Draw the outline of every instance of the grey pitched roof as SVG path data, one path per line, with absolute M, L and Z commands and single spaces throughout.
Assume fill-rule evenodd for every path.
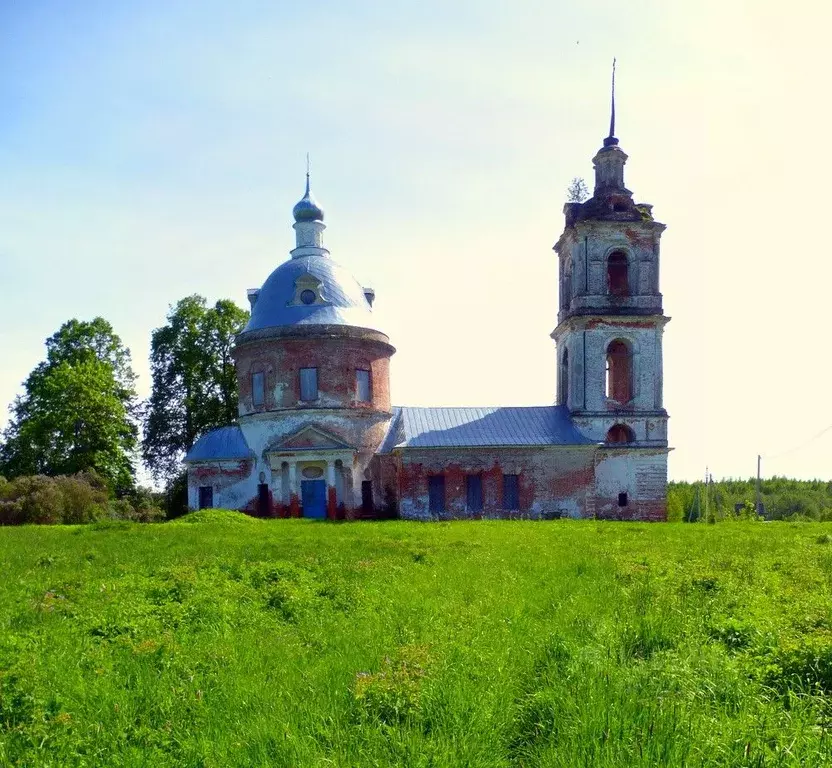
M 345 325 L 378 330 L 372 310 L 362 287 L 349 271 L 327 256 L 311 255 L 291 259 L 278 266 L 267 279 L 260 290 L 244 333 L 272 327 L 307 325 Z M 309 305 L 293 304 L 296 280 L 307 273 L 318 280 L 326 303 Z
M 185 457 L 184 462 L 190 462 L 220 460 L 234 460 L 251 458 L 254 454 L 249 447 L 239 426 L 231 425 L 210 431 L 199 438 Z
M 546 446 L 591 445 L 596 444 L 580 433 L 570 420 L 568 410 L 562 406 L 538 406 L 540 407 L 442 408 L 400 407 L 394 409 L 394 416 L 379 452 L 388 453 L 394 448 L 428 448 L 506 446 Z

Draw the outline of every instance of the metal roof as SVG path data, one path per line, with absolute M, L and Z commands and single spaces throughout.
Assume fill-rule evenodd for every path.
M 291 259 L 278 266 L 267 279 L 260 290 L 244 333 L 272 327 L 304 325 L 345 325 L 377 330 L 372 311 L 362 287 L 349 271 L 327 256 L 309 255 Z M 296 279 L 305 274 L 309 274 L 321 281 L 320 288 L 325 303 L 306 305 L 293 303 L 296 290 Z
M 185 457 L 184 461 L 189 462 L 220 460 L 234 460 L 251 458 L 254 454 L 249 447 L 239 426 L 232 425 L 210 431 L 199 438 Z
M 324 216 L 323 211 L 315 199 L 310 190 L 310 180 L 309 173 L 307 173 L 306 182 L 306 188 L 304 196 L 293 208 L 293 216 L 296 221 L 324 221 Z
M 439 448 L 450 447 L 595 445 L 595 442 L 582 435 L 569 418 L 568 410 L 563 406 L 539 406 L 535 407 L 450 408 L 408 407 L 395 408 L 393 418 L 380 450 L 383 454 L 395 448 Z

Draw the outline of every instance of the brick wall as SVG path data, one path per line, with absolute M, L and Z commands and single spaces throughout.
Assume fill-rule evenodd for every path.
M 319 407 L 390 411 L 389 359 L 392 347 L 372 339 L 350 338 L 278 338 L 265 339 L 238 347 L 235 353 L 240 399 L 240 415 L 286 408 L 310 408 Z M 299 372 L 301 368 L 317 368 L 319 399 L 314 402 L 300 401 Z M 356 401 L 356 369 L 370 370 L 371 374 L 371 402 L 365 403 Z M 265 403 L 255 408 L 252 402 L 251 379 L 254 372 L 263 372 L 265 376 Z
M 521 516 L 539 518 L 568 516 L 579 517 L 586 515 L 586 499 L 593 489 L 593 447 L 586 449 L 564 448 L 503 448 L 403 450 L 396 453 L 400 517 L 412 519 L 431 519 L 434 515 L 429 511 L 428 476 L 435 474 L 444 474 L 446 499 L 444 518 L 499 517 Z M 482 474 L 483 508 L 481 513 L 473 512 L 467 508 L 467 488 L 466 477 L 470 474 Z M 517 474 L 519 479 L 520 510 L 503 509 L 503 478 L 504 474 Z

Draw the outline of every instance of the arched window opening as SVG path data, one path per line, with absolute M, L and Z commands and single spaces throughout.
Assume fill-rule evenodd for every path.
M 562 405 L 567 405 L 569 396 L 569 370 L 568 349 L 565 349 L 562 356 L 561 365 L 561 396 L 560 401 Z
M 614 340 L 607 346 L 605 393 L 607 398 L 622 404 L 628 403 L 632 398 L 632 355 L 629 347 L 624 341 Z
M 609 255 L 607 263 L 607 271 L 608 293 L 614 296 L 630 296 L 628 268 L 628 260 L 626 254 L 620 251 L 615 251 Z
M 564 261 L 560 288 L 561 290 L 560 311 L 568 311 L 571 303 L 572 295 L 572 287 L 571 283 L 572 277 L 572 266 L 571 259 Z
M 616 424 L 610 428 L 606 435 L 605 442 L 608 444 L 623 444 L 630 443 L 635 441 L 635 436 L 631 428 L 623 424 Z

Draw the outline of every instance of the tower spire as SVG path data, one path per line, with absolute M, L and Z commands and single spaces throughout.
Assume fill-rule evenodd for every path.
M 611 90 L 611 110 L 609 135 L 604 141 L 604 146 L 609 146 L 618 144 L 618 140 L 615 136 L 615 81 L 616 59 L 614 56 L 612 67 Z
M 306 154 L 306 183 L 304 196 L 295 206 L 293 210 L 293 214 L 296 221 L 305 221 L 314 220 L 323 221 L 323 212 L 315 200 L 311 193 L 310 182 L 310 174 L 311 166 L 309 153 Z
M 308 152 L 306 158 L 306 183 L 304 196 L 293 208 L 294 225 L 297 247 L 291 252 L 294 259 L 303 256 L 326 256 L 329 252 L 323 247 L 322 234 L 325 228 L 324 223 L 324 213 L 311 193 L 310 184 L 310 175 L 311 165 Z

